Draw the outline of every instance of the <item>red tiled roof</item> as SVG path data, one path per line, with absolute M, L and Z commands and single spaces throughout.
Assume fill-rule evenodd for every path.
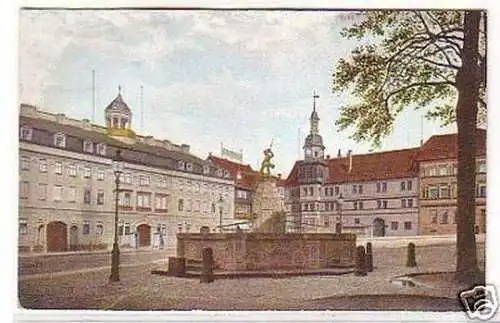
M 417 171 L 415 159 L 419 150 L 418 148 L 411 148 L 407 149 L 358 155 L 352 155 L 352 168 L 350 172 L 348 171 L 349 165 L 349 157 L 344 157 L 331 159 L 327 161 L 329 177 L 325 183 L 338 183 L 354 181 L 366 181 L 382 179 L 401 178 L 415 176 Z
M 211 155 L 209 155 L 208 160 L 210 160 L 216 164 L 216 165 L 229 171 L 232 176 L 235 177 L 238 171 L 243 172 L 255 172 L 251 167 L 249 164 L 243 164 L 239 163 L 215 156 Z
M 257 179 L 259 175 L 259 172 L 253 170 L 250 165 L 238 163 L 230 160 L 211 155 L 207 158 L 218 166 L 229 171 L 237 186 L 238 187 L 250 190 L 255 186 Z M 238 178 L 238 173 L 240 174 L 240 178 Z
M 356 155 L 352 155 L 352 168 L 350 172 L 348 171 L 349 165 L 349 157 L 332 158 L 326 161 L 328 169 L 328 177 L 325 183 L 327 184 L 347 182 L 379 180 L 394 178 L 401 178 L 415 176 L 417 171 L 415 161 L 419 148 L 411 148 L 409 149 L 397 150 L 391 151 Z M 286 181 L 286 186 L 296 186 L 298 183 L 298 167 L 304 161 L 297 161 Z
M 258 171 L 252 169 L 250 165 L 238 163 L 230 160 L 211 155 L 207 158 L 219 167 L 226 169 L 230 172 L 231 176 L 235 181 L 237 187 L 245 189 L 250 190 L 254 189 L 257 183 L 257 181 L 260 175 Z M 278 177 L 274 176 L 277 180 L 276 185 L 279 186 L 284 186 L 285 181 Z M 240 176 L 238 179 L 238 173 L 239 172 Z
M 284 186 L 286 187 L 290 187 L 297 186 L 298 184 L 298 171 L 299 165 L 304 161 L 296 161 L 293 167 L 288 176 L 284 181 Z
M 456 133 L 452 134 L 438 135 L 433 136 L 428 140 L 425 143 L 420 149 L 417 159 L 419 161 L 426 161 L 442 159 L 453 159 L 457 157 L 457 140 L 458 138 Z M 486 155 L 486 130 L 482 129 L 477 129 L 476 134 L 476 155 L 481 156 Z
M 431 137 L 422 147 L 367 154 L 357 155 L 352 155 L 352 170 L 348 173 L 349 157 L 333 158 L 326 161 L 329 173 L 326 183 L 339 183 L 353 181 L 366 181 L 382 179 L 400 178 L 413 176 L 417 176 L 417 163 L 420 161 L 456 158 L 457 152 L 457 134 L 436 135 Z M 486 155 L 486 130 L 481 129 L 477 129 L 476 152 L 477 156 L 482 156 Z M 298 185 L 298 171 L 299 167 L 305 161 L 297 160 L 284 184 L 288 187 Z

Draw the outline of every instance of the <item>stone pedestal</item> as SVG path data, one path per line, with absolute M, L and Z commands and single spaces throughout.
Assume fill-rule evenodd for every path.
M 252 211 L 257 216 L 253 223 L 253 230 L 260 232 L 273 232 L 274 226 L 272 216 L 282 211 L 280 203 L 280 198 L 278 189 L 276 185 L 276 179 L 272 177 L 265 177 L 261 176 L 258 181 L 257 187 L 253 195 Z
M 177 257 L 169 257 L 168 260 L 168 271 L 169 275 L 176 277 L 184 277 L 186 273 L 186 260 L 185 258 Z

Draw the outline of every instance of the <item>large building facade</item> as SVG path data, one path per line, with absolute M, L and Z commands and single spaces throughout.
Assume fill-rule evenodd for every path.
M 325 154 L 325 147 L 319 131 L 319 118 L 316 108 L 316 95 L 310 119 L 310 130 L 303 147 L 304 159 L 296 162 L 286 181 L 287 232 L 352 232 L 362 236 L 371 236 L 375 237 L 438 234 L 447 234 L 455 232 L 456 228 L 454 217 L 456 205 L 456 134 L 433 136 L 421 147 L 374 153 L 353 155 L 350 151 L 343 155 L 340 150 L 335 158 Z M 484 233 L 486 220 L 485 200 L 486 196 L 486 131 L 478 130 L 476 206 L 476 231 Z
M 418 159 L 419 163 L 419 175 L 421 185 L 419 219 L 419 233 L 424 235 L 431 234 L 448 234 L 456 231 L 457 183 L 457 134 L 448 134 L 431 137 L 421 148 Z M 478 129 L 476 133 L 476 207 L 475 211 L 476 217 L 475 232 L 480 233 L 486 233 L 486 131 Z
M 118 231 L 120 244 L 125 247 L 160 247 L 175 248 L 177 232 L 198 232 L 203 226 L 215 231 L 221 221 L 220 214 L 222 209 L 222 223 L 228 223 L 234 220 L 234 182 L 226 171 L 210 162 L 189 154 L 189 145 L 177 145 L 165 140 L 136 135 L 131 126 L 133 116 L 120 94 L 105 109 L 106 127 L 91 124 L 88 120 L 75 120 L 60 114 L 50 114 L 28 105 L 22 105 L 20 115 L 19 168 L 20 175 L 19 192 L 19 251 L 61 251 L 111 248 L 114 234 L 115 192 L 115 177 L 112 167 L 112 160 L 120 149 L 125 167 L 121 176 L 118 203 L 119 216 Z

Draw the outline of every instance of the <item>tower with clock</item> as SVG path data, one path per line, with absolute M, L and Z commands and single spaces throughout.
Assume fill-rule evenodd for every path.
M 322 184 L 324 180 L 327 176 L 326 171 L 327 173 L 326 163 L 324 159 L 325 146 L 323 144 L 323 140 L 319 132 L 319 117 L 316 108 L 317 100 L 319 96 L 315 91 L 313 94 L 313 110 L 310 117 L 310 130 L 307 136 L 303 147 L 304 153 L 304 160 L 299 171 L 299 181 L 303 184 Z

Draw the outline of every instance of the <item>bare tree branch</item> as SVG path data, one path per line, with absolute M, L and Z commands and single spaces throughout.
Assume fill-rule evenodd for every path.
M 389 99 L 393 96 L 401 92 L 403 92 L 411 88 L 419 86 L 436 86 L 443 85 L 456 86 L 456 82 L 443 81 L 441 82 L 419 82 L 410 84 L 406 86 L 400 88 L 388 94 L 388 95 L 385 99 L 385 103 L 388 104 Z
M 458 70 L 460 67 L 454 65 L 450 63 L 451 64 L 440 63 L 429 59 L 425 57 L 420 56 L 416 56 L 415 59 L 421 60 L 437 66 L 448 68 L 452 68 Z

